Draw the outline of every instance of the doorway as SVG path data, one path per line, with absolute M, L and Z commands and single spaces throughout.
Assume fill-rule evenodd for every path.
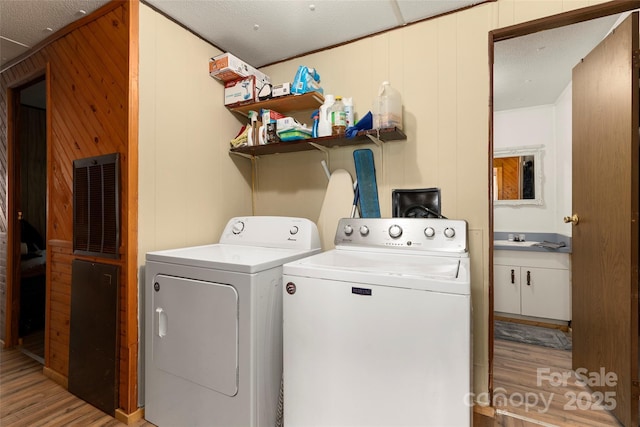
M 45 347 L 46 267 L 47 205 L 47 117 L 46 84 L 44 75 L 13 90 L 13 122 L 14 147 L 11 159 L 14 179 L 11 188 L 13 204 L 12 211 L 17 219 L 14 223 L 14 237 L 11 250 L 14 256 L 11 296 L 13 310 L 8 315 L 7 322 L 13 332 L 17 334 L 17 342 L 22 352 L 44 365 Z
M 511 100 L 513 111 L 499 111 L 505 104 L 505 97 L 498 91 L 502 88 L 497 80 L 500 76 L 500 72 L 494 68 L 492 72 L 492 82 L 493 110 L 491 116 L 492 137 L 490 146 L 492 153 L 499 148 L 509 151 L 499 139 L 505 135 L 500 133 L 501 114 L 507 115 L 511 124 L 519 129 L 520 135 L 526 134 L 527 123 L 520 118 L 514 111 L 524 109 L 516 113 L 527 113 L 531 116 L 549 116 L 554 127 L 550 133 L 550 137 L 544 143 L 543 165 L 545 165 L 543 172 L 545 187 L 543 191 L 543 207 L 533 206 L 528 209 L 532 212 L 527 212 L 527 207 L 522 204 L 516 205 L 497 202 L 494 194 L 491 202 L 492 218 L 491 230 L 494 231 L 494 239 L 503 239 L 507 242 L 507 236 L 527 234 L 527 240 L 531 237 L 529 231 L 538 231 L 541 227 L 544 232 L 552 234 L 555 238 L 559 234 L 566 233 L 571 244 L 572 226 L 562 224 L 563 216 L 572 214 L 571 200 L 572 196 L 571 167 L 572 149 L 559 149 L 555 144 L 558 134 L 562 135 L 562 131 L 558 132 L 558 124 L 569 123 L 565 128 L 569 131 L 568 140 L 571 144 L 572 103 L 571 87 L 571 80 L 564 90 L 570 93 L 563 93 L 565 105 L 568 101 L 569 109 L 569 114 L 560 112 L 560 119 L 553 114 L 557 114 L 555 102 L 529 105 L 514 105 L 525 99 L 526 89 Z M 532 348 L 521 347 L 514 349 L 510 344 L 506 346 L 494 339 L 499 337 L 491 335 L 493 351 L 490 356 L 492 369 L 491 373 L 494 402 L 502 397 L 509 398 L 515 389 L 505 390 L 504 383 L 505 372 L 509 372 L 519 381 L 530 373 L 533 387 L 516 389 L 515 392 L 521 397 L 527 397 L 526 392 L 532 399 L 543 398 L 544 389 L 556 394 L 556 402 L 565 403 L 560 412 L 561 416 L 565 421 L 573 416 L 583 417 L 576 411 L 572 413 L 570 409 L 590 409 L 594 406 L 581 401 L 573 401 L 561 402 L 557 400 L 558 394 L 581 396 L 594 396 L 598 393 L 601 393 L 599 388 L 591 386 L 592 390 L 572 388 L 579 380 L 575 373 L 575 357 L 573 365 L 564 363 L 555 364 L 556 357 L 560 357 L 551 350 L 537 352 Z M 568 34 L 575 35 L 577 26 L 590 25 L 600 18 L 601 22 L 606 22 L 611 29 L 611 22 L 616 23 L 616 17 L 604 17 L 610 15 L 620 13 L 623 9 L 616 9 L 622 5 L 610 5 L 588 8 L 528 23 L 527 23 L 492 32 L 490 39 L 490 53 L 495 68 L 503 58 L 498 57 L 504 54 L 504 50 L 500 49 L 502 43 L 512 46 L 527 39 L 546 40 L 545 43 L 549 43 L 550 35 L 556 30 Z M 512 252 L 497 243 L 491 246 L 492 268 L 490 272 L 493 291 L 493 302 L 492 318 L 490 326 L 492 332 L 499 315 L 495 311 L 500 311 L 506 307 L 504 298 L 499 296 L 501 275 L 505 272 L 503 258 L 509 258 L 517 268 L 516 257 L 510 258 L 503 254 Z M 614 412 L 622 421 L 624 425 L 637 425 L 637 415 L 629 417 L 628 409 L 633 414 L 633 403 L 627 406 L 629 400 L 636 400 L 635 407 L 637 409 L 637 394 L 628 389 L 624 392 L 617 394 L 612 405 L 602 401 L 604 409 L 614 409 L 617 402 L 619 410 L 624 404 L 626 408 L 621 412 Z M 520 416 L 534 420 L 552 422 L 560 420 L 550 417 L 549 408 L 542 405 L 525 408 L 528 402 L 521 400 L 514 405 L 523 411 L 517 411 Z M 539 316 L 543 319 L 536 318 L 534 314 L 521 312 L 514 316 L 518 321 L 529 320 L 537 321 L 542 320 L 545 326 L 562 327 L 563 321 L 566 326 L 571 326 L 571 321 L 575 316 L 575 306 L 572 315 L 567 319 L 562 318 L 561 314 L 557 316 Z M 528 68 L 533 66 L 540 57 L 549 52 L 544 44 L 535 44 L 527 48 L 519 47 L 516 51 L 528 52 L 526 59 Z M 530 291 L 530 283 L 523 283 L 530 278 L 512 267 L 510 283 L 515 283 L 522 292 Z M 625 380 L 633 381 L 637 373 L 637 367 L 631 366 L 616 373 L 620 376 L 624 376 Z M 537 219 L 537 227 L 533 229 L 511 229 L 506 227 L 513 227 L 521 219 L 529 227 Z M 564 374 L 570 375 L 567 380 L 552 384 L 549 380 L 549 375 Z M 530 85 L 536 80 L 521 74 L 521 81 L 523 86 Z M 596 425 L 618 425 L 616 420 L 612 418 L 608 421 L 602 420 Z M 517 295 L 520 299 L 517 310 L 525 310 L 524 295 Z M 512 352 L 512 360 L 505 364 L 505 347 Z M 588 56 L 590 49 L 580 54 L 580 58 L 573 65 L 581 64 L 583 58 Z M 516 362 L 518 355 L 523 356 L 520 361 L 523 370 L 519 373 Z M 601 259 L 606 259 L 606 248 L 599 247 Z M 568 172 L 563 159 L 569 157 L 569 167 Z M 515 278 L 521 277 L 522 283 L 518 284 L 514 277 L 513 270 L 516 270 Z M 579 356 L 590 351 L 582 346 Z M 546 297 L 549 305 L 558 299 Z M 536 274 L 533 269 L 526 267 L 526 273 Z M 638 7 L 637 1 L 634 5 L 628 4 L 624 6 L 629 9 L 633 6 Z M 574 418 L 574 422 L 583 425 L 590 425 L 580 421 Z M 573 66 L 568 68 L 568 75 L 570 80 Z M 609 366 L 606 360 L 597 366 Z M 597 280 L 595 275 L 587 279 L 593 281 Z M 513 138 L 509 144 L 514 145 L 513 141 L 523 138 Z M 630 344 L 634 346 L 634 338 L 630 337 Z M 601 146 L 605 146 L 604 139 L 600 138 Z M 598 43 L 604 38 L 606 32 L 599 38 Z M 593 168 L 592 173 L 597 175 L 597 168 Z M 616 310 L 606 312 L 613 316 Z M 491 163 L 490 171 L 495 166 L 495 162 Z M 543 92 L 543 90 L 537 90 L 536 96 Z M 634 162 L 637 168 L 638 160 L 634 158 Z M 635 319 L 637 324 L 637 307 L 635 307 L 636 315 Z M 574 164 L 576 151 L 573 150 Z M 598 352 L 597 348 L 593 347 L 593 352 Z M 516 218 L 509 218 L 509 214 L 513 215 Z M 586 366 L 579 362 L 577 366 Z M 578 234 L 582 233 L 583 229 L 579 229 Z M 515 383 L 510 383 L 510 386 L 515 387 Z M 524 372 L 527 368 L 526 363 L 530 371 Z M 592 394 L 593 390 L 598 390 L 597 392 Z M 500 396 L 501 392 L 507 396 Z M 540 368 L 544 369 L 541 375 Z M 581 40 L 585 37 L 578 36 Z M 588 369 L 590 374 L 593 369 Z M 513 49 L 509 52 L 513 55 Z M 577 284 L 573 283 L 574 289 Z M 536 141 L 538 144 L 543 141 Z M 635 133 L 637 139 L 637 129 Z M 570 360 L 573 355 L 569 355 Z M 513 408 L 508 408 L 514 412 Z M 586 247 L 583 243 L 582 248 Z M 574 206 L 576 206 L 574 197 Z M 548 208 L 549 212 L 545 212 Z M 551 397 L 547 394 L 547 398 Z

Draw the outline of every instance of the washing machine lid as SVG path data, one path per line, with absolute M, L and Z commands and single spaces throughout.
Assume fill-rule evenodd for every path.
M 207 245 L 151 252 L 146 254 L 146 260 L 187 266 L 198 267 L 244 273 L 255 273 L 273 268 L 294 260 L 317 253 L 320 249 L 304 250 L 296 249 L 268 248 L 262 247 L 220 244 Z
M 364 284 L 374 284 L 378 285 L 466 295 L 470 294 L 469 257 L 415 255 L 384 252 L 357 251 L 336 249 L 285 264 L 283 268 L 283 275 L 299 276 Z

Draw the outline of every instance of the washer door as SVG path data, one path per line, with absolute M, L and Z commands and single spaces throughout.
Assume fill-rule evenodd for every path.
M 153 363 L 159 369 L 228 396 L 237 395 L 238 388 L 238 294 L 232 286 L 216 283 L 163 275 L 156 275 L 154 283 L 154 290 L 152 294 L 153 322 L 152 328 L 153 354 Z

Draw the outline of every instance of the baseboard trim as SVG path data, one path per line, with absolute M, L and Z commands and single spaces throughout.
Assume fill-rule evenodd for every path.
M 139 408 L 131 414 L 127 414 L 120 409 L 116 409 L 115 414 L 115 418 L 119 421 L 128 425 L 132 424 L 144 418 L 144 408 Z
M 490 406 L 486 406 L 475 404 L 473 407 L 473 411 L 478 414 L 481 415 L 492 418 L 495 418 L 495 415 L 496 411 L 494 407 Z
M 562 324 L 558 324 L 535 320 L 521 318 L 501 316 L 499 315 L 494 315 L 494 321 L 503 321 L 507 322 L 525 324 L 525 325 L 534 326 L 544 327 L 552 329 L 556 329 L 560 330 L 564 332 L 569 332 L 569 327 L 566 323 Z
M 43 367 L 43 375 L 60 385 L 66 389 L 68 389 L 68 377 L 65 376 L 55 371 L 48 367 Z
M 505 417 L 517 419 L 529 424 L 537 425 L 545 427 L 557 427 L 557 425 L 548 423 L 543 421 L 537 420 L 524 416 L 507 411 L 503 410 L 498 410 L 497 413 Z

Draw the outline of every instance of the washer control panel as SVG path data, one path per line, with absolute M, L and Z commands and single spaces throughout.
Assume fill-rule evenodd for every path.
M 220 243 L 231 244 L 280 248 L 313 249 L 320 248 L 319 234 L 315 223 L 307 219 L 291 217 L 259 216 L 249 216 L 245 217 L 236 217 L 229 220 L 220 238 Z
M 468 248 L 468 226 L 466 221 L 462 220 L 439 219 L 433 218 L 344 218 L 339 221 L 334 243 L 341 246 L 375 247 L 386 248 L 399 248 L 420 251 L 467 252 Z

